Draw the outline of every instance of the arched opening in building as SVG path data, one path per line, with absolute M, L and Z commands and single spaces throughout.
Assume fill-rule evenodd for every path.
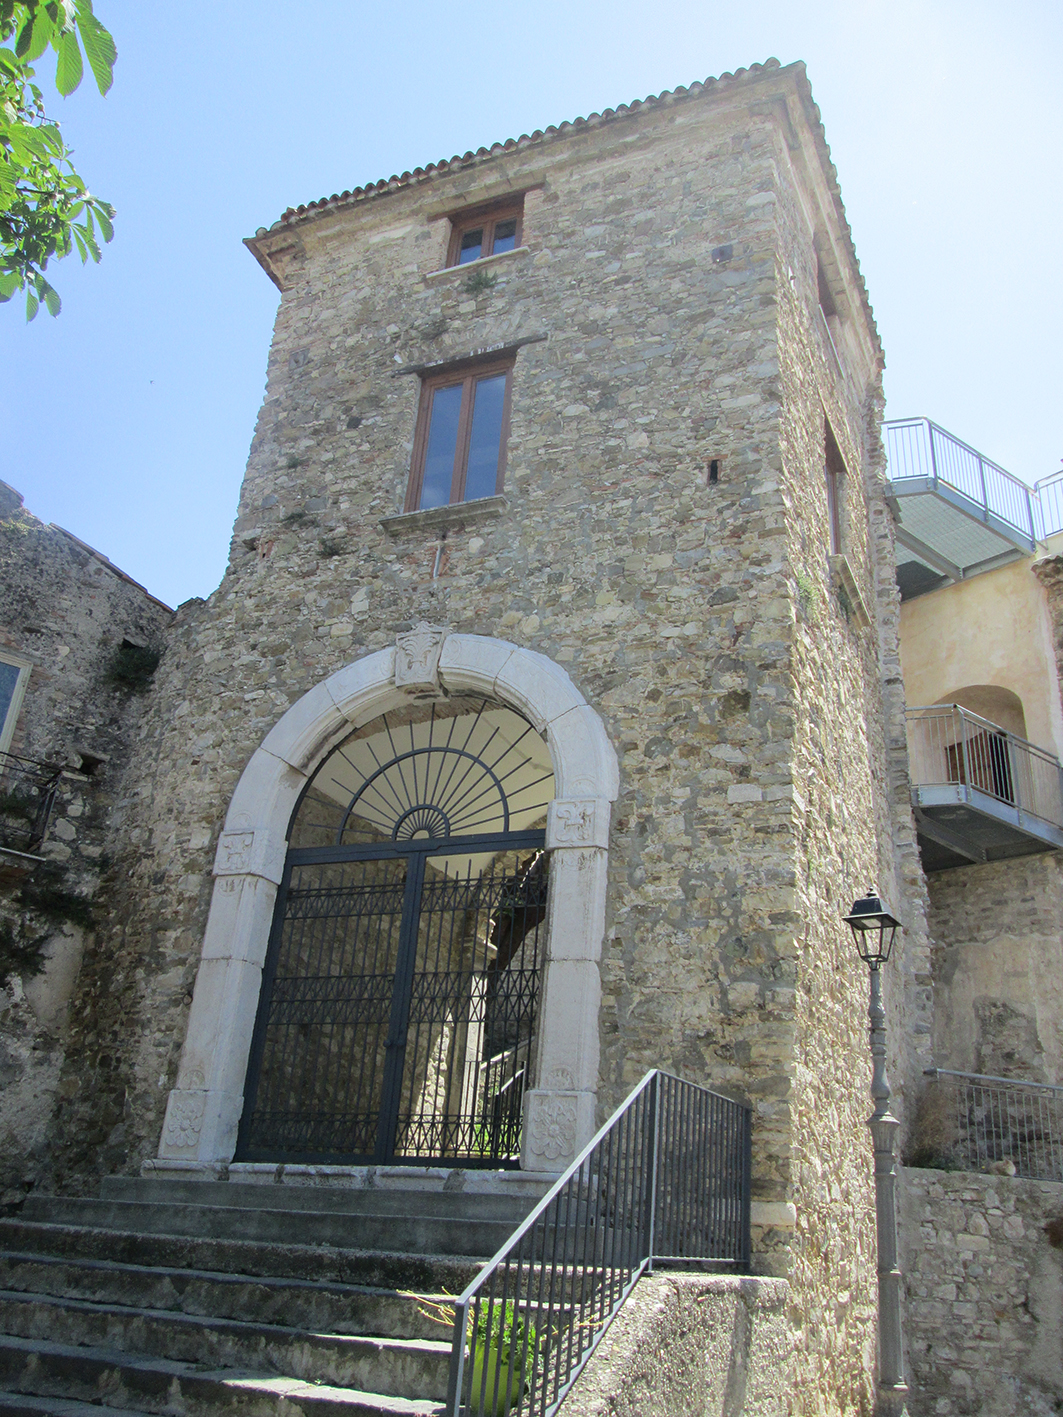
M 333 749 L 310 778 L 291 819 L 286 860 L 275 907 L 246 1079 L 236 1159 L 339 1164 L 396 1163 L 495 1167 L 519 1164 L 524 1092 L 532 1075 L 545 948 L 547 888 L 546 813 L 555 791 L 550 753 L 542 736 L 517 711 L 487 698 L 457 695 L 428 704 L 411 704 L 374 718 Z
M 1024 740 L 1026 736 L 1025 716 L 1021 699 L 1010 690 L 994 685 L 967 685 L 943 697 L 937 703 L 957 706 L 967 713 L 955 715 L 955 721 L 947 731 L 945 749 L 949 782 L 965 784 L 980 789 L 1005 802 L 1014 803 L 1020 775 L 1026 767 L 1009 748 L 1008 733 Z

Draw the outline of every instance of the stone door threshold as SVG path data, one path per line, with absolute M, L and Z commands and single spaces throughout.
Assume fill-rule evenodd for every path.
M 141 1176 L 147 1179 L 217 1182 L 286 1186 L 307 1186 L 354 1190 L 377 1189 L 403 1191 L 540 1196 L 559 1178 L 555 1174 L 521 1171 L 402 1166 L 359 1166 L 200 1162 L 150 1158 L 141 1165 Z

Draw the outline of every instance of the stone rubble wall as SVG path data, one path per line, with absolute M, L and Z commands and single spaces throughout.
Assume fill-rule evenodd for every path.
M 1063 1085 L 1063 862 L 1056 852 L 937 872 L 929 878 L 935 978 L 935 1060 L 941 1068 Z
M 558 1411 L 565 1417 L 728 1417 L 785 1417 L 791 1410 L 790 1337 L 786 1316 L 789 1286 L 781 1280 L 676 1274 L 653 1274 L 640 1280 Z
M 911 1417 L 1049 1417 L 1063 1409 L 1063 1184 L 990 1175 L 905 1168 L 902 1172 L 900 1218 L 907 1297 L 907 1334 Z
M 20 494 L 0 483 L 0 646 L 32 666 L 10 750 L 19 756 L 67 767 L 59 783 L 49 831 L 39 851 L 46 863 L 27 876 L 7 857 L 0 885 L 0 926 L 11 924 L 21 939 L 40 939 L 43 968 L 14 970 L 0 993 L 0 1205 L 12 1205 L 47 1173 L 48 1134 L 68 1040 L 68 1010 L 85 950 L 91 956 L 98 942 L 95 932 L 56 911 L 56 892 L 103 905 L 107 842 L 121 794 L 121 775 L 146 699 L 108 681 L 107 670 L 123 638 L 137 644 L 161 643 L 173 613 L 74 539 L 25 511 Z M 52 914 L 25 907 L 22 886 L 47 892 Z M 99 763 L 84 771 L 86 753 Z

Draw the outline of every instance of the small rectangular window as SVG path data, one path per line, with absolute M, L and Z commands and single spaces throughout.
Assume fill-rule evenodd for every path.
M 495 496 L 502 489 L 508 425 L 512 359 L 443 372 L 423 380 L 406 511 L 420 510 Z
M 9 751 L 30 670 L 29 663 L 0 653 L 0 753 Z
M 845 464 L 829 423 L 825 419 L 825 472 L 829 523 L 830 555 L 842 555 L 842 501 L 844 494 Z
M 504 203 L 457 214 L 451 218 L 452 232 L 447 262 L 448 266 L 462 265 L 493 255 L 516 249 L 520 244 L 523 203 L 508 200 Z

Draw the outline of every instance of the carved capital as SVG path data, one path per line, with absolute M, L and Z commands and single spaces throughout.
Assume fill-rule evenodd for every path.
M 546 849 L 562 847 L 608 847 L 610 805 L 607 800 L 598 798 L 580 799 L 556 799 L 550 805 L 548 812 L 546 838 Z

